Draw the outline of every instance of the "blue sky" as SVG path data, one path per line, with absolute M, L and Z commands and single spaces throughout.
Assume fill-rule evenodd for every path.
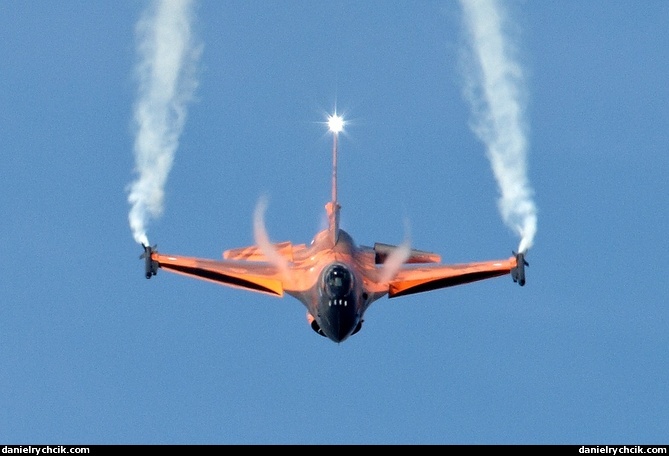
M 303 306 L 288 296 L 280 300 L 161 272 L 148 282 L 128 222 L 128 187 L 135 177 L 133 108 L 137 98 L 135 26 L 148 2 L 77 2 L 0 2 L 0 177 L 4 187 L 0 203 L 0 442 L 8 444 L 237 444 L 531 444 L 666 444 L 669 419 L 669 267 L 667 263 L 669 144 L 669 5 L 666 1 L 502 2 L 516 31 L 517 58 L 525 73 L 528 173 L 538 213 L 538 231 L 528 255 L 528 284 L 521 289 L 507 277 L 372 304 L 362 331 L 339 345 L 317 335 L 308 327 Z M 470 127 L 471 109 L 463 93 L 462 52 L 466 42 L 459 3 L 451 1 L 396 2 L 376 1 L 195 1 L 193 31 L 202 48 L 196 75 L 197 84 L 165 187 L 164 213 L 148 223 L 148 238 L 166 253 L 218 258 L 223 250 L 253 244 L 252 212 L 261 194 L 270 197 L 265 219 L 272 240 L 308 243 L 320 227 L 330 195 L 331 139 L 322 123 L 335 106 L 350 120 L 340 142 L 339 179 L 342 225 L 359 244 L 401 243 L 407 218 L 414 248 L 439 252 L 446 263 L 509 257 L 519 240 L 497 211 L 498 188 L 484 146 Z

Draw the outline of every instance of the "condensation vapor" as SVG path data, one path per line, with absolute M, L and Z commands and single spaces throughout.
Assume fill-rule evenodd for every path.
M 411 241 L 409 231 L 409 224 L 408 220 L 405 220 L 405 232 L 406 232 L 404 241 L 400 245 L 393 249 L 384 262 L 380 272 L 379 282 L 384 283 L 390 282 L 396 275 L 404 264 L 409 258 L 411 254 Z
M 131 205 L 129 221 L 135 241 L 148 246 L 147 225 L 150 218 L 156 218 L 162 214 L 164 201 L 164 187 L 173 162 L 187 115 L 187 104 L 192 98 L 197 85 L 195 75 L 197 63 L 202 50 L 201 46 L 195 43 L 192 32 L 192 2 L 188 0 L 163 0 L 152 2 L 136 25 L 138 63 L 135 69 L 138 85 L 138 95 L 134 110 L 134 123 L 136 131 L 134 147 L 136 180 L 130 184 L 128 200 Z
M 465 94 L 472 107 L 473 118 L 472 129 L 487 147 L 487 154 L 501 194 L 498 204 L 503 220 L 520 238 L 519 252 L 525 252 L 532 247 L 537 228 L 536 206 L 533 197 L 533 192 L 527 177 L 527 126 L 524 116 L 526 96 L 524 77 L 522 67 L 515 59 L 515 45 L 512 39 L 507 18 L 504 11 L 495 0 L 460 0 L 470 45 L 469 51 L 463 61 L 467 80 Z
M 261 250 L 270 263 L 274 265 L 285 277 L 289 277 L 289 268 L 288 261 L 276 249 L 270 240 L 265 224 L 264 215 L 268 205 L 266 196 L 262 196 L 255 207 L 253 224 L 254 228 L 254 237 L 255 243 Z

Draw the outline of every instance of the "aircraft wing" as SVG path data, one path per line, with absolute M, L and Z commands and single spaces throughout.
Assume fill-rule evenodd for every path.
M 389 283 L 389 290 L 388 297 L 391 298 L 464 284 L 508 274 L 517 268 L 517 259 L 514 255 L 508 259 L 448 265 L 440 264 L 421 266 L 404 266 Z
M 153 265 L 172 272 L 212 282 L 232 287 L 281 297 L 284 293 L 280 270 L 268 263 L 248 261 L 226 260 L 216 260 L 161 254 L 151 250 L 150 257 Z

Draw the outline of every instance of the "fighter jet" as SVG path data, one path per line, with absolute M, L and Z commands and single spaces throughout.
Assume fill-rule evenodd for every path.
M 363 325 L 365 313 L 372 303 L 383 297 L 394 298 L 459 285 L 510 274 L 514 282 L 525 285 L 525 252 L 515 253 L 509 258 L 458 264 L 443 264 L 439 254 L 411 248 L 407 241 L 399 245 L 376 243 L 372 246 L 358 245 L 349 233 L 339 227 L 340 206 L 337 196 L 337 168 L 338 136 L 344 125 L 343 119 L 335 114 L 329 117 L 328 123 L 333 136 L 333 149 L 332 198 L 325 206 L 328 223 L 327 228 L 317 233 L 309 245 L 289 242 L 271 243 L 263 222 L 265 204 L 261 202 L 256 209 L 254 221 L 254 245 L 226 250 L 220 260 L 161 253 L 154 247 L 144 245 L 144 251 L 140 258 L 145 260 L 145 275 L 148 280 L 157 274 L 159 269 L 231 287 L 278 297 L 288 295 L 300 301 L 306 308 L 306 321 L 316 333 L 338 343 L 359 332 Z

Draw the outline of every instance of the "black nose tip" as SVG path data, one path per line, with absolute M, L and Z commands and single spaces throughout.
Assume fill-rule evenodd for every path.
M 337 343 L 342 342 L 348 338 L 352 332 L 353 327 L 351 323 L 348 319 L 340 318 L 333 318 L 328 321 L 323 330 L 326 334 L 328 338 Z
M 335 338 L 337 343 L 344 341 L 349 335 L 350 334 L 346 331 L 342 330 L 343 331 L 339 331 Z

